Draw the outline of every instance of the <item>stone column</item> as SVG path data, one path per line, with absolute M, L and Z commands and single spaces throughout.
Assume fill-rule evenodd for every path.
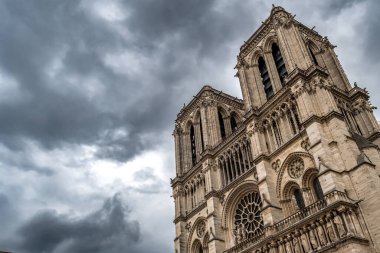
M 264 53 L 265 62 L 269 73 L 269 74 L 271 82 L 274 92 L 275 93 L 281 90 L 282 86 L 278 73 L 277 68 L 274 61 L 271 50 L 269 50 Z
M 195 137 L 196 155 L 196 161 L 199 162 L 200 158 L 200 154 L 201 154 L 203 150 L 202 151 L 201 134 L 202 134 L 201 131 L 200 124 L 199 122 L 194 124 Z

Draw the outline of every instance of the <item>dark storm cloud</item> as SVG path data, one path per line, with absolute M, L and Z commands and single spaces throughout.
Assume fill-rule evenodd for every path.
M 380 10 L 380 5 L 378 1 L 374 0 L 372 1 L 368 1 L 366 20 L 363 20 L 362 29 L 365 33 L 365 37 L 361 39 L 364 41 L 364 47 L 363 47 L 365 54 L 366 59 L 369 59 L 372 64 L 378 64 L 380 55 L 379 44 L 380 46 L 380 22 L 379 18 Z
M 326 4 L 326 12 L 322 12 L 322 15 L 327 14 L 331 15 L 332 14 L 337 14 L 343 10 L 352 6 L 357 3 L 364 2 L 366 1 L 364 0 L 336 0 L 332 1 L 327 1 Z
M 47 252 L 51 253 L 68 252 L 86 253 L 87 252 L 95 253 L 97 252 L 102 253 L 107 252 L 111 253 L 130 252 L 135 252 L 134 247 L 140 240 L 139 224 L 135 221 L 131 221 L 128 215 L 128 211 L 120 199 L 120 195 L 116 195 L 106 201 L 101 209 L 83 218 L 76 218 L 65 215 L 61 215 L 54 211 L 49 210 L 38 213 L 29 221 L 20 228 L 18 234 L 19 238 L 15 246 L 17 252 L 40 253 Z
M 250 34 L 247 30 L 237 28 L 241 22 L 252 22 L 252 15 L 241 5 L 233 5 L 227 14 L 217 10 L 217 1 L 124 1 L 120 2 L 122 8 L 126 13 L 127 18 L 117 25 L 130 31 L 126 38 L 115 30 L 116 25 L 97 18 L 89 11 L 84 9 L 83 5 L 92 5 L 90 0 L 81 5 L 79 1 L 46 1 L 1 1 L 0 6 L 1 21 L 0 26 L 0 70 L 17 81 L 26 99 L 5 104 L 0 107 L 0 121 L 6 123 L 0 125 L 0 131 L 3 143 L 12 148 L 21 148 L 20 138 L 31 138 L 50 148 L 69 143 L 96 145 L 100 147 L 99 156 L 122 160 L 126 160 L 138 153 L 162 141 L 159 137 L 162 130 L 170 128 L 181 103 L 175 100 L 176 96 L 190 100 L 191 95 L 181 93 L 189 90 L 182 80 L 188 81 L 191 77 L 191 73 L 205 66 L 205 61 L 216 69 L 225 62 L 224 53 L 230 39 Z M 121 52 L 133 52 L 137 55 L 148 59 L 140 68 L 138 73 L 118 73 L 105 64 L 104 57 L 117 51 Z M 60 61 L 61 66 L 57 76 L 49 77 L 49 69 L 54 64 L 54 60 Z M 127 135 L 115 138 L 109 137 L 120 128 L 126 129 Z M 193 83 L 192 93 L 199 89 L 204 83 Z M 96 80 L 102 87 L 94 86 L 90 80 Z M 95 90 L 96 96 L 92 97 L 89 90 Z M 213 76 L 206 76 L 204 80 L 210 80 Z M 195 62 L 188 59 L 193 58 Z

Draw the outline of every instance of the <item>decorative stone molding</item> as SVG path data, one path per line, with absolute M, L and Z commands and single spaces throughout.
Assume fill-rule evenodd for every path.
M 307 159 L 314 165 L 309 167 L 316 167 L 314 159 L 314 157 L 307 153 L 303 152 L 295 152 L 290 154 L 289 154 L 282 164 L 280 169 L 278 173 L 276 188 L 277 194 L 278 197 L 281 198 L 281 192 L 283 189 L 282 184 L 283 186 L 282 181 L 284 173 L 287 169 L 290 164 L 295 158 L 299 157 Z
M 196 232 L 198 237 L 201 238 L 203 237 L 206 231 L 206 222 L 203 220 L 200 221 L 200 223 L 199 221 L 196 229 Z
M 289 29 L 294 23 L 294 17 L 296 17 L 288 13 L 283 11 L 281 11 L 273 17 L 273 23 L 275 28 L 277 29 L 280 27 L 284 27 L 282 28 Z
M 302 174 L 304 170 L 304 162 L 302 158 L 298 157 L 295 157 L 290 163 L 288 169 L 288 173 L 290 177 L 295 179 L 299 178 Z
M 280 159 L 278 159 L 272 163 L 272 167 L 275 171 L 277 174 L 280 168 L 281 164 L 281 163 Z
M 186 226 L 185 227 L 187 230 L 189 232 L 191 228 L 191 222 L 186 223 Z
M 301 143 L 301 147 L 307 151 L 309 150 L 311 146 L 310 141 L 308 137 L 306 137 Z
M 239 68 L 243 67 L 247 69 L 251 68 L 250 67 L 250 66 L 245 59 L 246 58 L 244 58 L 239 55 L 237 57 L 237 63 L 236 68 L 241 69 Z
M 369 240 L 362 234 L 361 215 L 360 210 L 355 202 L 349 199 L 345 193 L 337 191 L 333 191 L 325 195 L 323 199 L 308 206 L 302 211 L 300 211 L 270 226 L 265 227 L 262 233 L 255 237 L 246 239 L 235 246 L 223 252 L 226 253 L 255 252 L 300 252 L 328 252 L 339 244 L 343 244 L 348 241 L 355 242 L 365 245 L 369 245 Z

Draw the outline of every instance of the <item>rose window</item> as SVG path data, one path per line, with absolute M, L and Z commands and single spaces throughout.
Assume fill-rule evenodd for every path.
M 259 194 L 255 192 L 250 193 L 243 197 L 237 207 L 235 214 L 235 221 L 234 223 L 235 227 L 233 232 L 235 239 L 235 243 L 239 243 L 246 239 L 250 238 L 261 233 L 263 228 L 263 223 L 260 210 L 261 206 L 261 200 Z
M 304 168 L 304 163 L 302 159 L 300 158 L 295 158 L 290 164 L 288 170 L 289 176 L 295 179 L 300 177 L 302 175 Z

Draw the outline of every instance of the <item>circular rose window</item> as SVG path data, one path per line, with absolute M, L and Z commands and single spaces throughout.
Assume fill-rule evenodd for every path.
M 297 158 L 293 160 L 292 160 L 290 164 L 289 163 L 288 172 L 289 176 L 295 179 L 300 177 L 302 174 L 304 170 L 304 163 L 302 159 L 301 158 Z
M 235 217 L 233 234 L 234 234 L 236 244 L 261 233 L 263 228 L 263 223 L 261 215 L 261 200 L 259 194 L 255 192 L 249 193 L 241 199 L 239 203 L 235 212 Z

